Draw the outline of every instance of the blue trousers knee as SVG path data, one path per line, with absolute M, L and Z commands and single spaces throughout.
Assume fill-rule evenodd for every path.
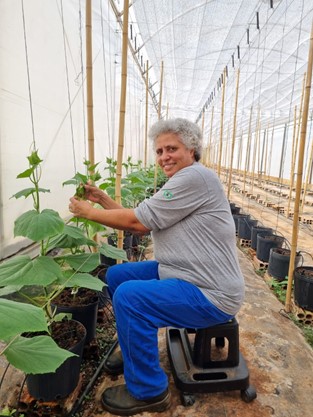
M 160 365 L 158 347 L 158 329 L 169 326 L 180 328 L 203 328 L 226 322 L 234 317 L 221 311 L 211 303 L 195 285 L 174 277 L 160 280 L 158 273 L 158 261 L 143 261 L 142 262 L 124 263 L 109 268 L 106 275 L 106 281 L 108 285 L 108 290 L 112 299 L 116 322 L 118 338 L 123 356 L 124 362 L 124 375 L 127 388 L 134 397 L 141 400 L 148 399 L 158 395 L 166 389 L 168 384 L 168 378 Z

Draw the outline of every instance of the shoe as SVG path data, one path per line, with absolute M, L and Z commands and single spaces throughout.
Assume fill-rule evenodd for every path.
M 106 389 L 102 395 L 102 404 L 104 409 L 112 414 L 117 415 L 124 416 L 128 416 L 143 412 L 145 411 L 150 412 L 162 412 L 169 408 L 170 404 L 170 393 L 167 389 L 159 395 L 148 400 L 139 400 L 133 397 L 128 391 L 125 384 Z
M 103 368 L 108 374 L 113 375 L 118 375 L 123 374 L 124 370 L 124 365 L 123 360 L 122 353 L 119 349 L 118 351 L 114 352 L 108 357 L 104 363 Z

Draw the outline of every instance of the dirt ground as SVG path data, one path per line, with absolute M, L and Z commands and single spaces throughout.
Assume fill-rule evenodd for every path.
M 170 409 L 162 413 L 142 413 L 141 417 L 208 417 L 311 417 L 313 408 L 313 350 L 307 343 L 302 335 L 300 330 L 284 313 L 284 305 L 278 301 L 263 278 L 257 273 L 251 259 L 242 248 L 238 247 L 238 254 L 242 271 L 246 282 L 246 297 L 242 308 L 237 316 L 240 333 L 240 350 L 246 361 L 249 370 L 250 382 L 257 390 L 257 398 L 248 404 L 241 399 L 240 391 L 232 391 L 216 393 L 195 394 L 195 403 L 191 406 L 186 407 L 182 405 L 180 392 L 175 386 L 166 349 L 165 331 L 161 330 L 159 334 L 159 346 L 161 363 L 168 375 L 172 400 Z M 266 226 L 274 227 L 290 241 L 292 221 L 279 213 L 272 208 L 263 206 L 253 199 L 248 198 L 237 192 L 232 192 L 230 200 L 241 206 L 243 211 L 248 212 Z M 92 408 L 79 415 L 79 417 L 108 417 L 112 414 L 104 412 L 101 406 L 101 394 L 106 387 L 123 383 L 123 376 L 113 378 L 103 373 L 99 379 Z M 306 257 L 306 264 L 310 264 L 313 245 L 313 238 L 312 226 L 307 224 L 299 224 L 299 241 L 298 250 L 304 250 L 308 253 Z M 311 215 L 312 208 L 308 208 L 307 216 Z

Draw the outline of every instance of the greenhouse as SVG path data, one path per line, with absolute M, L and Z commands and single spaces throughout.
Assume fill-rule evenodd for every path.
M 313 4 L 311 0 L 1 0 L 0 5 L 0 133 L 0 416 L 29 417 L 107 417 L 111 415 L 177 416 L 310 417 L 312 408 L 311 381 L 313 366 L 313 103 L 312 80 L 313 54 Z M 70 346 L 70 335 L 75 339 L 75 347 Z

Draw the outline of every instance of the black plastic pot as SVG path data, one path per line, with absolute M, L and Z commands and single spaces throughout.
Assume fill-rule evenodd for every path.
M 98 292 L 99 300 L 99 308 L 102 308 L 111 302 L 111 300 L 107 287 L 105 278 L 108 267 L 103 267 L 98 273 L 98 278 L 105 284 L 101 292 Z
M 133 235 L 128 232 L 128 233 L 125 234 L 123 241 L 123 249 L 127 252 L 127 256 L 130 260 L 133 244 L 134 235 Z M 100 264 L 104 266 L 112 266 L 116 264 L 117 263 L 116 259 L 111 258 L 104 255 L 100 253 Z M 109 245 L 114 246 L 116 246 L 116 242 L 114 238 L 112 236 L 108 236 L 107 240 Z
M 251 240 L 251 233 L 252 227 L 257 225 L 257 220 L 252 219 L 244 217 L 239 217 L 238 220 L 238 237 L 241 239 Z
M 290 256 L 291 252 L 289 249 L 277 248 L 271 248 L 270 251 L 269 261 L 268 268 L 268 273 L 278 281 L 283 281 L 288 275 L 290 260 Z M 298 267 L 301 257 L 298 253 L 295 258 L 295 267 Z
M 230 203 L 230 207 L 232 215 L 233 214 L 239 214 L 241 209 L 238 205 L 237 207 L 235 203 Z
M 56 313 L 68 313 L 72 315 L 72 319 L 78 321 L 83 324 L 86 329 L 87 333 L 86 335 L 85 342 L 87 344 L 96 337 L 97 314 L 98 312 L 99 297 L 97 292 L 95 290 L 94 300 L 90 304 L 84 305 L 69 305 L 51 304 L 53 308 L 56 308 Z M 78 293 L 75 297 L 79 297 Z
M 246 214 L 234 214 L 233 217 L 235 225 L 236 232 L 238 232 L 238 227 L 239 219 L 241 218 L 245 218 L 250 219 L 250 215 Z
M 265 236 L 272 235 L 273 233 L 273 229 L 268 227 L 260 226 L 252 226 L 251 233 L 251 248 L 255 250 L 256 250 L 257 246 L 257 237 L 258 235 Z
M 302 308 L 306 310 L 313 311 L 313 266 L 301 266 L 294 269 L 294 300 L 297 305 Z
M 79 380 L 81 363 L 85 341 L 86 334 L 86 330 L 82 324 L 72 320 L 74 326 L 79 326 L 84 337 L 76 343 L 77 344 L 68 350 L 78 355 L 78 356 L 68 358 L 54 373 L 38 374 L 31 374 L 27 375 L 26 383 L 30 395 L 40 401 L 54 401 L 66 397 L 71 394 L 78 384 Z M 73 326 L 73 332 L 75 331 Z M 68 335 L 64 335 L 66 338 Z
M 277 235 L 271 234 L 273 235 L 261 236 L 259 233 L 257 236 L 257 241 L 256 256 L 260 261 L 267 262 L 269 261 L 270 251 L 271 248 L 278 247 L 282 247 L 284 241 L 284 237 Z

